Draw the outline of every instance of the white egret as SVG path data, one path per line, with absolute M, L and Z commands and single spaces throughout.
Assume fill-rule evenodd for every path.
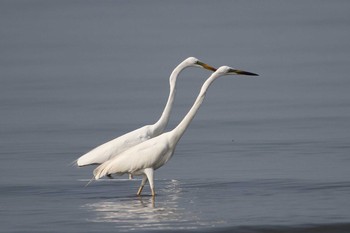
M 213 71 L 217 70 L 194 57 L 189 57 L 179 64 L 172 72 L 169 79 L 170 87 L 170 91 L 168 99 L 162 114 L 158 121 L 152 125 L 147 125 L 125 134 L 119 137 L 105 143 L 95 148 L 83 155 L 77 160 L 77 164 L 79 167 L 84 166 L 97 164 L 101 164 L 106 161 L 114 157 L 124 151 L 144 141 L 162 134 L 166 127 L 169 120 L 175 96 L 176 88 L 176 80 L 179 75 L 185 68 L 190 67 L 199 67 L 207 69 Z
M 139 144 L 125 151 L 114 158 L 105 162 L 96 168 L 93 173 L 96 180 L 104 176 L 112 174 L 122 175 L 126 173 L 134 175 L 144 175 L 139 189 L 136 195 L 140 195 L 147 180 L 149 180 L 152 196 L 155 196 L 154 181 L 153 177 L 154 175 L 154 171 L 164 165 L 172 156 L 178 142 L 191 122 L 203 102 L 207 90 L 214 80 L 221 76 L 234 74 L 239 75 L 243 75 L 258 76 L 256 74 L 231 68 L 227 66 L 222 66 L 207 79 L 202 86 L 199 94 L 196 100 L 190 110 L 176 128 L 161 135 Z

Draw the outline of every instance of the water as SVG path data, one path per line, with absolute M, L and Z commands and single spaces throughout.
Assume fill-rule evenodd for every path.
M 152 231 L 227 232 L 350 232 L 350 227 L 350 131 L 350 86 L 348 65 L 350 61 L 349 2 L 345 1 L 267 1 L 263 2 L 251 1 L 189 1 L 166 2 L 114 1 L 0 1 L 0 104 L 1 108 L 0 143 L 1 162 L 0 195 L 0 232 L 148 232 Z M 140 180 L 106 179 L 85 186 L 92 176 L 93 167 L 79 168 L 69 165 L 79 156 L 95 146 L 124 133 L 155 121 L 160 115 L 168 94 L 168 77 L 172 69 L 187 56 L 195 56 L 214 66 L 227 65 L 261 74 L 259 78 L 223 77 L 210 87 L 205 102 L 179 144 L 172 160 L 156 172 L 156 200 L 152 200 L 148 186 L 144 189 L 145 197 L 135 197 Z M 169 129 L 173 128 L 182 118 L 193 102 L 201 84 L 209 74 L 206 70 L 186 69 L 178 80 L 178 90 Z

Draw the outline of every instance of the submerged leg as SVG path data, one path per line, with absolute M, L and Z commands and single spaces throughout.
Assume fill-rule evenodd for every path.
M 137 193 L 137 195 L 141 195 L 141 193 L 145 184 L 147 183 L 147 176 L 145 175 L 144 174 L 141 184 Z
M 152 195 L 154 198 L 155 194 L 154 185 L 154 181 L 153 176 L 154 172 L 153 168 L 146 168 L 145 170 L 144 168 L 144 173 L 145 173 L 149 181 Z

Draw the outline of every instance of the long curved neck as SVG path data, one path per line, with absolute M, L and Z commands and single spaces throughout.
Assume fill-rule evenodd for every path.
M 198 96 L 197 97 L 193 105 L 189 111 L 183 119 L 176 128 L 169 132 L 174 141 L 175 145 L 177 143 L 185 132 L 189 125 L 193 119 L 204 100 L 206 93 L 207 90 L 212 83 L 219 75 L 215 73 L 213 73 L 204 83 L 202 86 Z
M 172 72 L 169 79 L 170 89 L 170 91 L 168 99 L 162 114 L 158 121 L 153 125 L 153 129 L 156 135 L 163 133 L 168 123 L 173 105 L 176 93 L 176 82 L 178 77 L 182 70 L 186 68 L 187 67 L 184 63 L 180 63 Z

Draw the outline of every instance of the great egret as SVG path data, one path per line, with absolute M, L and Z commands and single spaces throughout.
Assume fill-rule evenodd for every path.
M 142 142 L 162 134 L 168 123 L 174 100 L 175 96 L 176 88 L 176 81 L 178 76 L 185 68 L 190 67 L 199 67 L 213 71 L 217 70 L 194 57 L 189 57 L 179 64 L 172 72 L 169 79 L 170 87 L 170 91 L 168 99 L 162 114 L 158 121 L 152 125 L 147 125 L 125 134 L 119 137 L 105 143 L 97 147 L 83 155 L 77 160 L 77 164 L 79 167 L 84 166 L 97 164 L 101 164 L 117 155 L 126 150 Z
M 144 175 L 139 189 L 136 195 L 140 195 L 147 180 L 149 180 L 152 196 L 155 196 L 154 183 L 153 174 L 154 176 L 154 171 L 164 165 L 172 156 L 178 142 L 191 122 L 203 101 L 207 90 L 214 80 L 221 76 L 234 74 L 239 75 L 243 75 L 258 76 L 256 74 L 231 68 L 227 66 L 222 66 L 207 79 L 202 86 L 197 98 L 190 110 L 176 128 L 172 130 L 135 146 L 125 151 L 114 158 L 105 162 L 96 168 L 93 173 L 96 180 L 104 176 L 112 174 L 122 175 L 126 173 L 134 175 Z

